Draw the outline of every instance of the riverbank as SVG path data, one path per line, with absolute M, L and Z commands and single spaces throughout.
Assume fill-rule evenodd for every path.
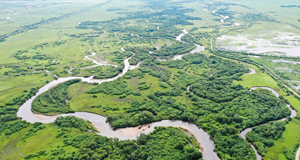
M 135 139 L 142 133 L 148 134 L 156 129 L 154 128 L 160 126 L 170 127 L 168 126 L 175 127 L 188 128 L 189 132 L 194 133 L 196 139 L 203 149 L 202 153 L 204 159 L 211 160 L 219 160 L 218 155 L 214 152 L 215 146 L 208 133 L 207 133 L 202 129 L 198 128 L 196 125 L 187 123 L 188 122 L 176 121 L 164 120 L 159 122 L 155 122 L 141 129 L 135 127 L 116 130 L 116 131 L 112 129 L 108 123 L 106 123 L 106 117 L 101 116 L 96 114 L 84 112 L 78 112 L 67 114 L 63 114 L 55 116 L 49 116 L 39 115 L 32 112 L 31 108 L 33 100 L 38 96 L 47 91 L 52 87 L 64 82 L 74 79 L 80 79 L 84 82 L 91 83 L 100 83 L 106 82 L 113 81 L 121 77 L 131 69 L 134 69 L 138 67 L 140 63 L 135 66 L 130 65 L 129 62 L 130 57 L 124 60 L 124 68 L 122 72 L 115 77 L 101 80 L 93 79 L 93 76 L 87 78 L 79 77 L 75 77 L 59 78 L 56 80 L 52 81 L 41 88 L 39 90 L 36 95 L 31 98 L 24 103 L 19 109 L 17 113 L 17 116 L 31 123 L 39 122 L 44 123 L 50 123 L 54 122 L 57 117 L 66 116 L 74 116 L 90 121 L 94 125 L 96 129 L 101 131 L 97 134 L 111 138 L 117 138 L 121 140 Z M 94 63 L 98 63 L 97 61 L 89 57 L 88 59 Z M 175 38 L 180 40 L 183 35 L 181 33 L 180 37 Z M 93 52 L 91 55 L 92 56 L 96 55 Z M 122 52 L 126 49 L 121 48 Z

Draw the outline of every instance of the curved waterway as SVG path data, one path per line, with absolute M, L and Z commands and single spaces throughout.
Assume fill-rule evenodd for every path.
M 299 147 L 296 153 L 296 155 L 295 160 L 299 160 L 300 152 L 300 147 Z
M 113 81 L 121 77 L 127 72 L 130 70 L 128 69 L 134 69 L 138 67 L 140 65 L 139 64 L 135 66 L 129 64 L 129 60 L 131 57 L 128 58 L 124 60 L 124 65 L 125 65 L 123 70 L 122 73 L 121 73 L 115 77 L 107 79 L 94 79 L 93 76 L 87 78 L 81 77 L 73 77 L 59 78 L 56 80 L 52 81 L 41 88 L 39 90 L 36 94 L 36 95 L 31 98 L 24 103 L 19 109 L 17 113 L 17 116 L 22 117 L 22 119 L 32 123 L 36 122 L 49 123 L 54 121 L 56 117 L 47 116 L 43 116 L 32 113 L 31 108 L 33 100 L 38 96 L 47 91 L 53 87 L 57 85 L 65 82 L 71 80 L 76 79 L 80 79 L 84 82 L 91 83 L 97 83 L 102 84 L 100 83 L 106 82 Z
M 186 122 L 165 120 L 145 125 L 141 128 L 136 127 L 132 127 L 114 130 L 110 127 L 109 123 L 106 123 L 106 117 L 99 115 L 91 113 L 83 112 L 78 112 L 67 114 L 63 114 L 56 116 L 46 116 L 42 115 L 34 114 L 31 109 L 33 100 L 38 96 L 43 93 L 47 91 L 53 87 L 57 85 L 73 79 L 80 79 L 84 82 L 91 83 L 100 83 L 106 82 L 113 81 L 123 76 L 127 72 L 131 69 L 134 69 L 138 67 L 140 63 L 135 66 L 130 65 L 129 61 L 130 57 L 124 60 L 124 68 L 122 72 L 115 77 L 107 79 L 93 79 L 93 76 L 87 78 L 79 77 L 74 77 L 60 78 L 51 82 L 40 88 L 36 95 L 31 98 L 24 103 L 19 109 L 17 113 L 17 116 L 31 123 L 39 122 L 44 123 L 50 123 L 54 122 L 57 117 L 68 116 L 75 116 L 89 121 L 100 131 L 99 135 L 105 136 L 111 138 L 118 138 L 121 140 L 135 139 L 142 133 L 148 134 L 153 131 L 157 126 L 174 127 L 180 127 L 186 129 L 195 136 L 196 140 L 201 144 L 203 158 L 207 160 L 221 160 L 214 151 L 215 147 L 214 143 L 211 139 L 208 133 L 194 125 Z M 100 63 L 86 55 L 85 59 L 91 60 L 95 65 L 89 68 L 95 67 L 101 65 L 111 65 L 109 64 L 104 64 Z M 258 88 L 268 89 L 274 93 L 276 97 L 280 97 L 278 93 L 272 89 L 267 87 L 254 87 L 249 90 L 251 91 Z M 252 130 L 252 128 L 248 128 L 243 131 L 240 134 L 241 137 L 246 140 L 246 134 Z M 203 51 L 204 47 L 196 44 L 197 48 L 189 53 L 194 53 Z M 184 33 L 178 36 L 175 40 L 181 41 L 181 37 L 188 33 L 186 30 L 183 30 Z M 251 145 L 255 152 L 258 160 L 262 159 L 252 144 Z M 296 116 L 297 112 L 287 105 L 292 112 L 291 117 Z M 185 54 L 181 54 L 183 55 L 178 55 L 173 58 L 174 60 L 182 58 Z M 95 53 L 92 51 L 90 56 L 95 56 Z M 121 48 L 122 52 L 126 49 Z M 189 91 L 189 85 L 186 90 Z M 251 72 L 254 74 L 252 69 Z M 286 118 L 280 119 L 285 120 Z
M 250 70 L 249 74 L 248 72 L 247 74 L 249 75 L 256 74 L 256 72 L 253 68 L 249 68 Z
M 280 94 L 271 88 L 267 87 L 254 87 L 250 89 L 250 91 L 260 88 L 265 89 L 271 91 L 278 99 L 280 95 Z M 240 131 L 240 136 L 245 140 L 247 141 L 246 136 L 247 133 L 251 131 L 253 127 L 251 127 L 246 129 L 241 132 Z M 258 153 L 255 147 L 249 142 L 249 143 L 254 151 L 256 155 L 256 159 L 258 160 L 262 160 L 262 156 Z M 289 109 L 291 110 L 291 114 L 290 117 L 293 118 L 297 115 L 297 112 L 292 108 L 291 107 L 289 104 L 286 104 Z M 194 93 L 190 91 L 190 86 L 187 86 L 187 92 L 191 92 L 193 95 Z M 283 118 L 279 120 L 277 121 L 284 121 L 288 118 Z M 297 153 L 298 154 L 300 155 L 300 147 Z M 270 122 L 266 122 L 268 123 L 262 124 L 260 125 L 265 125 L 269 123 Z M 258 126 L 260 126 L 259 124 Z
M 260 88 L 270 90 L 278 99 L 280 95 L 280 94 L 271 88 L 267 87 L 254 87 L 250 89 L 250 91 Z M 251 127 L 246 129 L 241 132 L 240 131 L 240 136 L 245 140 L 247 141 L 246 136 L 247 133 L 251 131 L 253 127 Z M 297 115 L 297 112 L 292 108 L 291 107 L 289 104 L 286 104 L 289 109 L 291 110 L 291 114 L 290 117 L 293 118 Z M 251 146 L 255 152 L 256 156 L 256 159 L 258 160 L 262 160 L 262 159 L 261 155 L 257 152 L 256 148 L 250 143 Z M 284 121 L 288 118 L 283 118 L 279 120 L 277 121 Z M 265 125 L 269 123 L 270 122 L 266 122 L 268 123 L 262 124 L 260 125 Z M 260 126 L 259 124 L 258 126 Z
M 95 65 L 79 68 L 73 68 L 71 64 L 69 71 L 68 69 L 68 73 L 71 75 L 72 75 L 72 71 L 75 69 L 79 69 L 83 70 L 84 69 L 88 69 L 100 66 L 111 66 L 118 67 L 118 65 L 111 64 L 107 62 L 99 62 L 96 60 L 91 58 L 92 56 L 96 56 L 96 54 L 94 51 L 93 53 L 91 48 L 89 51 L 91 54 L 92 55 L 88 55 L 84 57 L 84 60 L 89 60 L 93 63 L 95 64 Z M 123 51 L 125 51 L 125 49 L 123 48 L 120 49 Z
M 180 127 L 188 130 L 192 134 L 193 134 L 196 139 L 200 144 L 202 149 L 203 158 L 207 160 L 220 160 L 215 152 L 213 151 L 215 148 L 214 142 L 210 138 L 209 134 L 204 131 L 203 129 L 199 129 L 196 125 L 185 122 L 179 121 L 164 120 L 145 125 L 140 129 L 137 127 L 132 127 L 114 130 L 110 127 L 109 123 L 105 123 L 107 118 L 96 114 L 84 112 L 77 112 L 69 114 L 64 114 L 57 116 L 45 116 L 32 114 L 30 110 L 30 114 L 22 118 L 27 121 L 31 123 L 38 122 L 46 123 L 50 123 L 54 122 L 57 117 L 66 116 L 75 116 L 89 121 L 101 132 L 97 133 L 97 134 L 111 138 L 117 138 L 121 140 L 133 140 L 137 138 L 141 133 L 148 134 L 155 130 L 155 127 L 163 126 L 166 127 Z
M 174 60 L 181 60 L 183 56 L 188 54 L 192 53 L 192 54 L 201 52 L 205 51 L 205 47 L 202 46 L 198 44 L 195 44 L 196 48 L 193 50 L 187 53 L 176 55 L 171 59 Z M 184 43 L 188 43 L 183 41 L 182 40 L 181 38 L 185 35 L 189 33 L 188 31 L 184 29 L 185 30 L 182 30 L 183 33 L 176 37 L 176 40 Z M 162 59 L 159 57 L 156 59 L 159 61 L 167 61 L 167 59 Z
M 57 117 L 68 116 L 75 116 L 89 121 L 101 132 L 97 134 L 111 138 L 118 138 L 121 140 L 135 139 L 142 133 L 148 134 L 154 130 L 158 126 L 162 126 L 169 127 L 167 126 L 176 127 L 180 127 L 186 129 L 195 136 L 196 140 L 200 143 L 202 150 L 203 158 L 207 160 L 220 160 L 216 153 L 214 152 L 215 146 L 208 133 L 207 133 L 202 129 L 197 127 L 196 125 L 181 121 L 175 121 L 165 120 L 145 125 L 141 128 L 136 127 L 132 127 L 114 130 L 110 127 L 109 123 L 106 123 L 106 117 L 99 115 L 91 113 L 83 112 L 78 112 L 67 114 L 63 114 L 55 116 L 46 116 L 33 113 L 31 109 L 32 103 L 36 97 L 47 91 L 53 87 L 57 85 L 73 79 L 80 79 L 84 82 L 91 83 L 100 83 L 106 82 L 113 81 L 123 76 L 127 72 L 131 69 L 134 69 L 138 67 L 140 63 L 135 66 L 130 65 L 129 60 L 131 57 L 124 60 L 124 68 L 122 72 L 117 76 L 112 78 L 106 79 L 93 79 L 93 76 L 87 78 L 79 77 L 75 77 L 59 78 L 56 80 L 52 81 L 41 88 L 39 90 L 36 95 L 31 98 L 24 103 L 19 109 L 17 113 L 17 116 L 28 122 L 33 123 L 37 122 L 46 123 L 50 123 L 54 122 Z M 96 65 L 90 67 L 90 68 L 95 67 L 101 65 L 111 65 L 109 64 L 102 64 L 89 57 L 94 55 L 95 57 L 96 53 L 90 51 L 91 55 L 84 58 L 90 60 Z M 194 53 L 200 51 L 202 47 L 198 44 L 197 47 L 194 51 Z M 183 34 L 180 35 L 175 39 L 181 41 L 181 37 L 185 34 L 187 34 L 185 30 Z M 126 49 L 121 48 L 122 52 Z

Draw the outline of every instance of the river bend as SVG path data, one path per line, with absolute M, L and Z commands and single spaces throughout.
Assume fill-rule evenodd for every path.
M 270 90 L 278 99 L 280 95 L 280 94 L 271 88 L 267 87 L 254 87 L 250 89 L 250 91 L 260 88 Z M 253 127 L 251 127 L 246 129 L 241 132 L 240 131 L 240 136 L 245 140 L 247 141 L 246 136 L 247 133 L 251 131 Z M 291 107 L 289 104 L 286 104 L 289 109 L 291 110 L 291 114 L 290 117 L 293 118 L 297 115 L 297 112 L 292 108 Z M 250 142 L 251 146 L 255 152 L 256 156 L 256 160 L 262 160 L 262 156 L 258 153 L 255 147 L 254 147 Z M 288 118 L 283 118 L 278 121 L 284 121 Z M 264 124 L 260 124 L 263 125 L 267 124 L 270 122 L 268 122 Z M 259 124 L 258 126 L 260 126 Z
M 202 150 L 203 158 L 207 160 L 221 160 L 214 151 L 215 145 L 208 134 L 202 129 L 197 127 L 196 125 L 181 121 L 175 121 L 165 120 L 148 124 L 142 126 L 148 126 L 142 128 L 142 130 L 137 127 L 131 127 L 115 130 L 112 129 L 108 123 L 106 123 L 106 117 L 99 115 L 91 113 L 85 112 L 78 112 L 67 114 L 63 114 L 55 116 L 46 116 L 33 113 L 31 109 L 33 100 L 38 96 L 47 91 L 53 87 L 57 85 L 73 79 L 80 79 L 84 82 L 91 83 L 100 83 L 106 82 L 113 81 L 123 76 L 127 72 L 131 69 L 134 69 L 138 67 L 140 63 L 134 66 L 130 65 L 129 61 L 130 57 L 124 60 L 124 67 L 123 72 L 115 77 L 107 79 L 93 79 L 93 76 L 87 78 L 79 77 L 75 77 L 59 78 L 56 80 L 52 81 L 41 88 L 39 90 L 36 95 L 31 98 L 24 103 L 19 109 L 17 113 L 17 116 L 31 123 L 39 122 L 44 123 L 50 123 L 54 122 L 57 117 L 66 116 L 75 116 L 82 119 L 90 121 L 100 132 L 97 134 L 111 138 L 118 138 L 121 140 L 135 139 L 142 133 L 148 134 L 153 131 L 156 126 L 162 126 L 169 127 L 167 126 L 185 128 L 195 136 L 196 140 L 200 143 Z M 86 56 L 85 59 L 92 61 L 95 65 L 88 68 L 90 68 L 102 65 L 111 65 L 109 64 L 102 64 L 89 57 L 97 55 L 92 51 L 90 56 Z M 249 90 L 251 91 L 260 88 L 266 89 L 272 91 L 276 97 L 279 97 L 279 93 L 270 88 L 266 87 L 254 87 Z M 240 133 L 241 137 L 246 140 L 246 134 L 252 130 L 252 128 L 247 128 Z M 201 46 L 196 44 L 196 49 L 190 52 L 191 53 L 202 52 L 205 48 Z M 179 35 L 175 40 L 181 41 L 181 37 L 189 33 L 185 30 L 183 30 L 184 33 Z M 176 55 L 173 60 L 181 59 L 185 55 L 190 53 L 180 55 Z M 262 159 L 252 144 L 251 145 L 255 152 L 258 160 Z M 287 105 L 292 112 L 291 117 L 296 116 L 297 112 Z M 250 68 L 251 72 L 248 74 L 255 74 L 255 70 Z M 134 132 L 125 133 L 129 130 L 134 130 Z M 188 86 L 186 91 L 190 91 Z M 126 49 L 121 48 L 122 52 Z M 280 119 L 285 120 L 286 118 Z
M 196 125 L 181 121 L 175 121 L 165 120 L 149 124 L 139 132 L 138 127 L 131 127 L 122 129 L 114 130 L 110 127 L 109 123 L 106 123 L 106 117 L 99 115 L 91 113 L 85 112 L 78 112 L 67 114 L 63 114 L 55 116 L 46 116 L 33 113 L 31 109 L 32 103 L 36 97 L 47 91 L 53 87 L 57 85 L 73 79 L 80 79 L 84 82 L 91 83 L 100 83 L 106 82 L 113 81 L 123 76 L 127 72 L 131 69 L 134 69 L 138 67 L 140 63 L 136 66 L 130 65 L 129 61 L 130 57 L 124 60 L 124 68 L 122 72 L 115 77 L 107 79 L 93 79 L 93 76 L 87 78 L 79 77 L 75 77 L 59 78 L 56 80 L 52 81 L 41 88 L 39 90 L 36 95 L 32 97 L 23 104 L 19 109 L 17 113 L 17 116 L 28 122 L 33 123 L 37 122 L 46 123 L 50 123 L 54 122 L 57 117 L 66 116 L 74 116 L 90 121 L 100 132 L 97 134 L 111 138 L 119 138 L 120 140 L 135 139 L 142 133 L 148 134 L 153 131 L 155 126 L 162 126 L 169 127 L 167 126 L 185 128 L 195 136 L 196 140 L 200 143 L 202 150 L 203 158 L 207 160 L 221 160 L 214 151 L 215 147 L 214 143 L 211 139 L 208 133 L 207 133 L 202 129 L 197 127 Z M 103 64 L 98 62 L 90 57 L 91 56 L 95 56 L 96 54 L 90 50 L 91 55 L 84 58 L 92 61 L 95 65 L 88 68 L 90 68 L 102 65 L 111 65 L 109 64 Z M 197 48 L 190 53 L 199 52 L 205 48 L 201 46 L 196 44 Z M 123 133 L 127 130 L 137 130 L 137 132 L 128 135 Z M 188 33 L 186 30 L 183 30 L 184 33 L 180 35 L 175 39 L 181 41 L 181 37 Z M 174 56 L 174 59 L 181 59 L 183 55 Z M 121 48 L 122 52 L 126 49 Z

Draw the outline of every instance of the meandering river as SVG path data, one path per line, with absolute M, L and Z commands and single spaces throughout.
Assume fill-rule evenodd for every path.
M 196 140 L 201 144 L 203 158 L 207 160 L 221 160 L 214 151 L 215 145 L 208 134 L 202 129 L 197 127 L 196 125 L 181 121 L 175 121 L 165 120 L 145 125 L 141 128 L 136 127 L 132 127 L 114 130 L 110 127 L 109 123 L 106 123 L 106 117 L 99 115 L 91 113 L 83 112 L 78 112 L 67 114 L 63 114 L 56 116 L 46 116 L 42 115 L 34 114 L 31 109 L 33 100 L 38 96 L 47 91 L 53 87 L 57 85 L 73 79 L 80 79 L 84 82 L 91 83 L 98 83 L 100 84 L 104 82 L 113 81 L 123 76 L 127 72 L 131 69 L 134 69 L 138 67 L 140 63 L 134 66 L 130 65 L 129 61 L 130 57 L 124 60 L 124 68 L 122 72 L 115 77 L 107 79 L 93 79 L 93 76 L 87 78 L 79 77 L 75 77 L 59 78 L 56 80 L 52 81 L 41 88 L 39 90 L 36 95 L 31 98 L 24 103 L 19 109 L 17 113 L 17 116 L 31 123 L 39 122 L 44 123 L 50 123 L 54 122 L 57 117 L 66 116 L 74 116 L 90 121 L 100 132 L 97 134 L 104 136 L 112 138 L 119 138 L 120 140 L 135 139 L 142 133 L 148 134 L 153 131 L 156 126 L 162 126 L 169 127 L 167 126 L 184 128 L 186 129 L 195 136 Z M 90 57 L 96 55 L 92 51 L 90 56 L 86 56 L 85 59 L 91 60 L 95 64 L 93 67 L 101 65 L 110 65 L 106 63 L 104 64 L 98 62 Z M 278 93 L 272 89 L 267 87 L 254 87 L 250 89 L 252 90 L 262 88 L 270 90 L 278 97 L 280 97 Z M 196 44 L 196 49 L 189 53 L 202 52 L 205 48 L 201 46 Z M 240 133 L 240 136 L 246 140 L 245 136 L 253 128 L 248 128 Z M 181 37 L 188 33 L 186 30 L 183 30 L 184 33 L 179 35 L 175 40 L 181 41 Z M 292 112 L 292 118 L 298 113 L 294 110 L 288 105 L 289 108 Z M 252 147 L 256 153 L 257 160 L 261 160 L 261 156 L 257 153 L 256 149 L 252 146 Z M 181 59 L 184 54 L 178 55 L 173 58 L 174 60 Z M 254 74 L 256 72 L 251 69 L 251 74 Z M 126 49 L 121 48 L 122 52 Z M 186 90 L 189 91 L 189 86 Z
M 192 53 L 192 54 L 201 52 L 205 51 L 205 47 L 201 46 L 202 45 L 195 44 L 196 48 L 193 50 L 187 53 L 176 55 L 170 60 L 181 60 L 183 56 L 188 54 Z M 190 32 L 186 31 L 188 30 L 183 30 L 182 29 L 183 33 L 176 37 L 176 40 L 184 43 L 188 43 L 183 41 L 182 42 L 182 37 Z M 167 59 L 162 59 L 159 57 L 156 59 L 159 61 L 167 61 Z
M 99 115 L 91 113 L 83 112 L 78 112 L 67 114 L 63 114 L 55 116 L 46 116 L 33 113 L 31 109 L 33 100 L 38 96 L 47 91 L 53 87 L 57 85 L 73 79 L 80 79 L 84 82 L 91 83 L 98 83 L 100 84 L 104 82 L 113 81 L 124 75 L 128 70 L 138 68 L 139 64 L 135 66 L 129 65 L 129 60 L 131 57 L 124 60 L 124 68 L 122 72 L 117 76 L 112 78 L 101 80 L 97 79 L 93 79 L 93 76 L 87 78 L 79 77 L 75 77 L 59 78 L 56 80 L 52 81 L 41 88 L 39 90 L 36 95 L 31 98 L 24 103 L 19 109 L 17 113 L 17 116 L 31 123 L 39 122 L 44 123 L 50 123 L 54 122 L 57 117 L 66 116 L 74 116 L 90 121 L 100 132 L 97 134 L 104 136 L 112 138 L 118 138 L 121 140 L 132 139 L 136 139 L 139 134 L 143 133 L 148 134 L 153 131 L 155 126 L 162 126 L 169 127 L 167 126 L 177 127 L 181 127 L 186 129 L 194 135 L 196 139 L 201 145 L 202 150 L 203 158 L 207 160 L 219 160 L 219 158 L 215 152 L 214 153 L 215 145 L 208 134 L 203 129 L 199 128 L 195 125 L 186 122 L 165 120 L 149 124 L 141 130 L 137 127 L 133 127 L 129 128 L 114 130 L 110 127 L 109 123 L 106 123 L 106 117 Z M 94 67 L 101 65 L 110 65 L 100 63 L 90 57 L 96 55 L 92 51 L 90 56 L 86 56 L 85 58 L 95 63 Z M 204 48 L 201 46 L 196 44 L 197 48 L 190 53 L 200 52 Z M 181 34 L 175 39 L 181 41 L 181 37 L 188 32 L 184 30 L 184 34 Z M 184 55 L 179 55 L 176 57 L 175 55 L 174 59 L 180 59 Z M 121 48 L 122 52 L 126 49 Z M 133 130 L 135 132 L 127 132 Z
M 271 88 L 267 87 L 254 87 L 250 89 L 250 91 L 260 88 L 270 90 L 278 99 L 280 95 L 280 94 Z M 245 140 L 247 141 L 246 136 L 247 133 L 251 131 L 253 127 L 251 127 L 246 129 L 241 132 L 240 131 L 240 136 Z M 297 115 L 297 112 L 292 108 L 291 107 L 288 103 L 287 106 L 291 111 L 291 113 L 290 117 L 293 118 Z M 255 147 L 254 147 L 250 142 L 251 146 L 255 152 L 256 156 L 256 159 L 258 160 L 262 160 L 262 159 L 261 155 L 259 155 Z M 284 121 L 288 118 L 283 118 L 278 121 Z M 264 124 L 260 124 L 263 125 L 267 124 L 270 122 L 268 122 Z M 259 124 L 258 126 L 260 126 Z
M 278 99 L 280 95 L 280 94 L 271 88 L 267 87 L 254 87 L 250 89 L 250 91 L 260 88 L 270 90 Z M 246 136 L 247 133 L 251 131 L 253 127 L 249 127 L 251 128 L 247 128 L 241 132 L 240 131 L 240 136 L 245 140 L 247 141 Z M 256 155 L 256 159 L 258 160 L 262 160 L 262 159 L 261 155 L 257 152 L 256 148 L 250 143 L 250 144 Z M 291 110 L 291 114 L 290 117 L 293 118 L 297 115 L 297 112 L 292 108 L 291 107 L 289 104 L 286 104 L 289 109 Z M 191 92 L 193 95 L 194 93 L 190 91 L 190 86 L 187 86 L 187 92 Z M 283 118 L 278 121 L 284 121 L 288 118 Z M 251 69 L 251 72 L 255 72 L 255 70 L 253 69 Z M 268 122 L 264 124 L 260 124 L 263 125 L 267 124 L 270 122 Z M 300 154 L 300 148 L 299 150 L 299 156 Z M 260 126 L 259 124 L 258 126 Z

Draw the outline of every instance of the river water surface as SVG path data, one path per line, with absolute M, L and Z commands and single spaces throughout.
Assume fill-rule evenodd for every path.
M 24 103 L 19 109 L 17 113 L 17 116 L 31 123 L 39 122 L 46 123 L 50 123 L 54 122 L 57 117 L 66 116 L 74 116 L 90 121 L 100 132 L 97 134 L 111 138 L 119 138 L 120 140 L 135 139 L 142 133 L 148 134 L 153 131 L 155 126 L 176 127 L 181 127 L 186 129 L 194 135 L 196 139 L 201 145 L 204 160 L 218 160 L 220 159 L 214 151 L 215 145 L 208 134 L 203 129 L 199 128 L 195 125 L 186 122 L 165 120 L 148 124 L 142 128 L 142 130 L 137 127 L 131 127 L 122 129 L 114 130 L 110 127 L 109 123 L 106 123 L 106 117 L 99 115 L 91 113 L 83 112 L 78 112 L 67 114 L 63 114 L 56 116 L 46 116 L 42 115 L 34 114 L 31 109 L 33 100 L 38 96 L 43 93 L 47 91 L 53 87 L 57 85 L 73 79 L 80 79 L 84 82 L 91 83 L 98 83 L 100 84 L 104 82 L 113 81 L 121 77 L 128 71 L 131 69 L 134 69 L 138 67 L 140 63 L 135 66 L 130 65 L 129 60 L 131 57 L 124 60 L 124 68 L 122 72 L 117 76 L 112 78 L 99 80 L 100 79 L 93 79 L 93 76 L 87 78 L 79 77 L 74 77 L 60 78 L 51 82 L 40 88 L 36 95 L 31 98 Z M 267 89 L 273 92 L 276 97 L 280 97 L 278 93 L 272 89 L 267 87 L 254 87 L 249 91 L 259 88 Z M 248 128 L 243 131 L 240 134 L 241 137 L 246 140 L 246 134 L 252 130 L 252 128 Z M 91 60 L 96 66 L 103 65 L 110 65 L 108 64 L 102 64 L 93 59 L 88 56 L 84 58 Z M 204 50 L 204 47 L 197 45 L 196 49 L 191 52 L 192 53 L 200 52 Z M 184 33 L 178 36 L 175 40 L 181 41 L 181 37 L 188 33 L 186 30 L 183 30 Z M 296 116 L 297 112 L 287 105 L 292 112 L 291 117 Z M 257 156 L 257 160 L 262 160 L 261 156 L 257 153 L 256 149 L 252 146 Z M 173 59 L 181 59 L 184 54 L 180 55 L 176 55 Z M 252 68 L 250 74 L 255 74 L 255 73 Z M 92 56 L 96 55 L 92 51 Z M 122 52 L 126 49 L 121 48 Z M 187 87 L 187 91 L 189 91 L 189 87 Z M 127 131 L 134 131 L 132 133 Z
M 175 121 L 165 120 L 148 124 L 146 128 L 139 132 L 129 135 L 122 132 L 126 132 L 126 128 L 122 131 L 118 130 L 114 130 L 110 127 L 109 123 L 106 123 L 106 117 L 99 115 L 91 113 L 83 112 L 78 112 L 67 114 L 63 114 L 55 116 L 46 116 L 33 113 L 31 109 L 33 100 L 38 96 L 47 91 L 53 87 L 57 85 L 73 79 L 80 79 L 84 82 L 91 83 L 98 83 L 100 84 L 104 82 L 113 81 L 121 77 L 128 71 L 131 69 L 134 69 L 138 67 L 140 63 L 135 66 L 129 65 L 129 60 L 131 57 L 124 60 L 124 68 L 122 72 L 117 76 L 112 78 L 100 80 L 98 79 L 93 79 L 93 76 L 87 78 L 79 77 L 75 77 L 59 78 L 56 80 L 52 81 L 41 88 L 39 90 L 36 95 L 31 98 L 24 103 L 19 109 L 17 113 L 17 116 L 28 122 L 33 123 L 37 122 L 46 123 L 50 123 L 54 122 L 57 117 L 66 116 L 74 116 L 90 121 L 100 132 L 97 134 L 111 138 L 119 138 L 120 140 L 135 139 L 142 133 L 148 134 L 153 131 L 155 126 L 162 126 L 169 127 L 167 126 L 177 127 L 181 127 L 186 129 L 194 135 L 196 139 L 200 144 L 202 149 L 203 158 L 207 160 L 219 160 L 219 158 L 215 152 L 214 153 L 215 145 L 208 134 L 202 129 L 198 128 L 196 125 L 185 122 L 179 121 Z M 90 60 L 97 65 L 94 66 L 105 65 L 110 65 L 108 64 L 102 64 L 93 59 L 88 56 L 84 58 Z M 204 48 L 196 44 L 197 48 L 191 52 L 198 52 Z M 175 39 L 181 41 L 181 37 L 189 32 L 183 30 L 184 34 L 180 35 Z M 96 54 L 92 52 L 91 56 L 94 56 Z M 121 48 L 122 52 L 126 49 Z M 132 128 L 137 128 L 136 126 Z M 127 129 L 132 129 L 131 127 Z
M 271 88 L 267 87 L 254 87 L 250 89 L 250 91 L 260 88 L 270 90 L 278 99 L 280 95 L 280 94 Z M 241 132 L 240 131 L 240 136 L 245 140 L 247 141 L 246 136 L 247 133 L 251 131 L 253 127 L 251 127 L 246 129 Z M 292 108 L 291 107 L 288 103 L 287 106 L 291 111 L 291 113 L 290 117 L 293 118 L 297 115 L 297 112 Z M 256 159 L 258 160 L 262 160 L 262 159 L 261 155 L 259 155 L 255 147 L 254 147 L 250 142 L 251 146 L 255 152 L 256 156 Z M 288 118 L 283 118 L 278 121 L 284 121 Z M 264 124 L 260 124 L 263 125 L 267 124 L 270 122 L 268 122 Z M 260 126 L 259 124 L 258 126 Z
M 201 46 L 202 45 L 195 44 L 196 48 L 193 50 L 187 53 L 176 55 L 170 60 L 181 60 L 183 56 L 191 53 L 193 54 L 195 53 L 199 53 L 205 51 L 205 47 Z M 176 37 L 176 40 L 184 43 L 188 43 L 183 41 L 182 40 L 181 38 L 185 35 L 189 33 L 187 30 L 183 30 L 182 29 L 183 33 Z M 156 59 L 159 61 L 167 61 L 167 59 L 162 59 L 159 57 Z

